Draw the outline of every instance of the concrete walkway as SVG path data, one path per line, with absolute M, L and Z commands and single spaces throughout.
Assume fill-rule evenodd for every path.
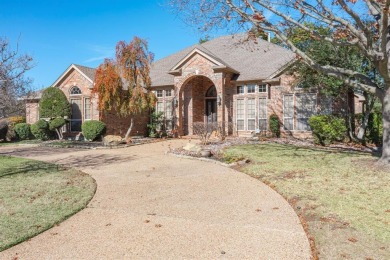
M 90 174 L 97 182 L 97 192 L 88 207 L 57 226 L 27 241 L 0 253 L 0 259 L 184 259 L 216 259 L 220 258 L 243 259 L 310 259 L 311 255 L 309 242 L 296 214 L 286 201 L 277 193 L 259 181 L 244 174 L 216 164 L 201 161 L 178 158 L 163 154 L 171 147 L 183 146 L 187 141 L 175 140 L 120 149 L 104 150 L 87 150 L 53 149 L 35 147 L 15 148 L 0 148 L 0 153 L 37 159 L 72 166 Z

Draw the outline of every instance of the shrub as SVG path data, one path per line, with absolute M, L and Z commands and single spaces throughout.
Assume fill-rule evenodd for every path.
M 6 119 L 1 119 L 0 122 L 0 140 L 1 140 L 5 141 L 6 139 L 7 134 L 9 126 L 9 121 Z
M 214 131 L 218 131 L 218 124 L 217 122 L 211 123 L 198 122 L 194 122 L 193 125 L 193 134 L 197 135 L 200 139 L 203 145 L 205 145 L 208 143 L 211 136 Z
M 31 133 L 30 124 L 24 123 L 17 123 L 14 128 L 16 135 L 19 140 L 25 140 L 30 139 L 31 135 Z
M 329 115 L 316 115 L 310 117 L 308 122 L 313 132 L 314 138 L 315 143 L 323 145 L 327 145 L 335 141 L 341 141 L 345 138 L 347 129 L 345 125 L 345 121 L 344 119 Z
M 149 136 L 154 138 L 155 137 L 159 137 L 159 132 L 163 132 L 165 130 L 163 129 L 164 123 L 164 116 L 163 112 L 155 112 L 151 114 L 151 121 L 147 126 L 149 130 Z
M 82 132 L 85 138 L 86 139 L 92 141 L 96 140 L 97 138 L 105 133 L 106 127 L 105 123 L 95 120 L 89 120 L 91 121 L 87 121 L 82 124 Z
M 31 132 L 36 139 L 45 140 L 46 140 L 50 139 L 51 133 L 50 135 L 49 127 L 49 123 L 46 121 L 42 119 L 41 119 L 36 122 L 36 123 L 31 125 L 30 130 L 31 128 Z
M 271 114 L 269 120 L 269 127 L 271 132 L 273 136 L 279 138 L 280 136 L 280 124 L 279 117 L 275 114 Z
M 43 91 L 41 99 L 39 103 L 39 112 L 41 118 L 50 118 L 65 117 L 65 116 L 69 117 L 71 114 L 71 106 L 66 97 L 63 91 L 55 87 L 49 87 Z
M 371 113 L 368 121 L 366 135 L 368 141 L 374 143 L 378 145 L 382 144 L 383 132 L 383 130 L 382 113 Z

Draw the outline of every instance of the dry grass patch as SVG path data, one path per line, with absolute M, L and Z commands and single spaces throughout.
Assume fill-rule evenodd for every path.
M 96 188 L 96 182 L 88 175 L 75 170 L 66 170 L 56 165 L 32 160 L 4 156 L 0 156 L 0 251 L 1 251 L 36 235 L 54 226 L 84 208 L 94 195 Z
M 241 170 L 263 181 L 275 189 L 286 198 L 299 214 L 303 215 L 308 225 L 309 231 L 314 238 L 320 259 L 390 259 L 390 172 L 376 168 L 374 162 L 378 159 L 366 154 L 346 152 L 273 144 L 262 144 L 258 145 L 245 145 L 228 148 L 225 152 L 227 157 L 237 156 L 251 159 L 251 164 Z

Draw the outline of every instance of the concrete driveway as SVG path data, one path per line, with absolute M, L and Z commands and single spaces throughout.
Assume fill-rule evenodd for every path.
M 185 258 L 210 259 L 226 258 L 237 259 L 310 259 L 311 255 L 309 242 L 296 214 L 286 201 L 277 193 L 259 181 L 239 172 L 213 163 L 179 158 L 164 154 L 171 147 L 183 146 L 188 141 L 175 140 L 120 149 L 99 150 L 50 149 L 33 147 L 17 148 L 0 148 L 0 153 L 37 159 L 72 166 L 90 174 L 97 181 L 97 192 L 88 207 L 57 226 L 27 241 L 0 253 L 0 259 L 181 259 Z

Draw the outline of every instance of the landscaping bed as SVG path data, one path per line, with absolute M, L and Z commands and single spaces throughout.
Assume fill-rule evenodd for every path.
M 7 156 L 0 156 L 0 251 L 4 250 L 14 245 L 24 241 L 54 226 L 87 206 L 96 191 L 96 184 L 93 178 L 88 175 L 76 170 L 66 169 L 60 166 L 43 162 Z

